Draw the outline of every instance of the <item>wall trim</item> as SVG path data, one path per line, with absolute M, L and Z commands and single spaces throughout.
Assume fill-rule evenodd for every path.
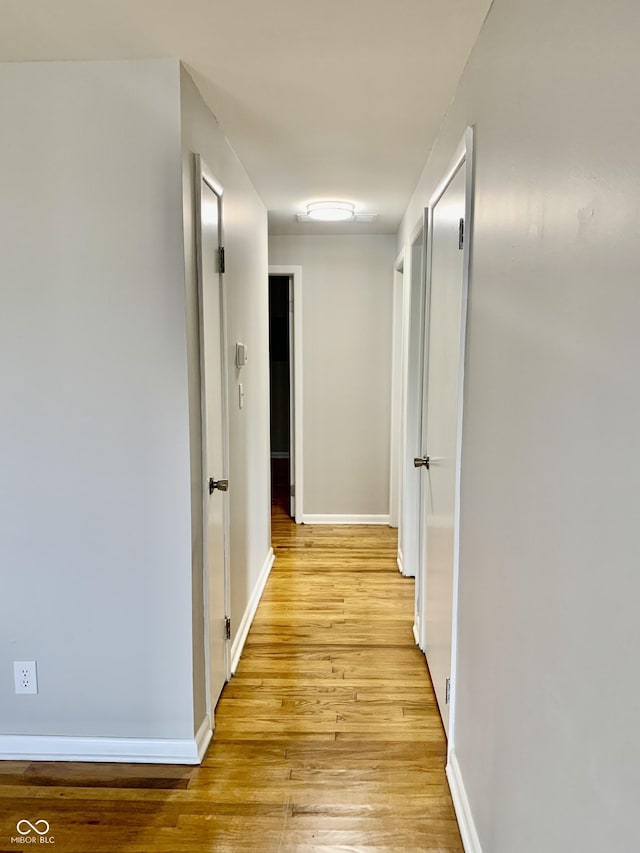
M 457 758 L 454 751 L 450 749 L 448 762 L 446 768 L 446 772 L 463 843 L 465 853 L 482 853 L 482 849 L 472 814 Z
M 363 515 L 331 514 L 305 514 L 302 518 L 302 523 L 306 524 L 329 525 L 389 525 L 389 515 Z
M 212 736 L 210 720 L 206 715 L 195 737 L 183 739 L 163 739 L 14 735 L 0 735 L 0 760 L 47 761 L 123 762 L 134 763 L 199 764 L 202 760 Z
M 201 763 L 206 753 L 208 747 L 213 735 L 212 726 L 209 714 L 205 714 L 202 722 L 196 734 L 195 739 L 198 758 L 198 763 Z
M 247 637 L 268 578 L 275 559 L 273 548 L 269 548 L 251 597 L 248 603 L 237 631 L 231 646 L 231 662 L 230 666 L 232 675 L 236 671 L 242 651 L 244 647 Z
M 411 578 L 415 578 L 415 574 L 410 574 L 406 569 L 405 571 L 403 552 L 400 546 L 398 546 L 398 551 L 396 559 L 397 566 L 400 573 L 403 577 Z
M 393 268 L 392 345 L 392 360 L 390 401 L 391 405 L 390 422 L 390 443 L 389 506 L 390 526 L 397 528 L 400 523 L 400 508 L 402 487 L 401 483 L 403 456 L 401 438 L 404 426 L 403 407 L 403 393 L 404 311 L 404 248 L 396 260 Z

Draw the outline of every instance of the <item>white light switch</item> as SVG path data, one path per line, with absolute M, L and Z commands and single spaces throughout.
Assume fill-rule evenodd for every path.
M 236 366 L 239 368 L 243 367 L 246 363 L 248 358 L 247 347 L 245 344 L 238 342 L 236 345 Z
M 242 383 L 241 382 L 238 386 L 238 396 L 239 408 L 242 409 L 244 405 L 244 387 Z

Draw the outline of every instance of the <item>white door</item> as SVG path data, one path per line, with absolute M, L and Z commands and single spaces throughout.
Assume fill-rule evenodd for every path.
M 405 326 L 407 333 L 406 360 L 406 391 L 404 405 L 405 418 L 403 447 L 404 451 L 401 520 L 399 532 L 399 552 L 401 556 L 403 575 L 411 577 L 416 577 L 419 560 L 419 509 L 420 481 L 413 468 L 413 461 L 420 448 L 422 408 L 424 333 L 424 277 L 423 272 L 424 232 L 422 226 L 411 247 Z M 417 577 L 416 588 L 419 582 Z
M 423 424 L 423 452 L 429 461 L 421 476 L 423 523 L 426 533 L 423 603 L 424 609 L 424 649 L 444 726 L 448 734 L 449 710 L 449 682 L 451 671 L 455 518 L 458 476 L 458 446 L 461 406 L 461 369 L 462 365 L 464 260 L 462 225 L 465 215 L 465 166 L 463 162 L 432 209 L 430 236 L 430 260 L 427 356 Z
M 223 373 L 224 365 L 223 352 L 222 293 L 220 263 L 221 227 L 221 198 L 203 178 L 201 186 L 200 249 L 200 280 L 202 355 L 204 490 L 204 541 L 208 623 L 209 667 L 209 691 L 211 710 L 215 707 L 227 677 L 225 559 L 226 478 L 225 453 L 225 407 Z

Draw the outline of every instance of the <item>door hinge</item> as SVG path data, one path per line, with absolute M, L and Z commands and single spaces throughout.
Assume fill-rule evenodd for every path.
M 291 497 L 295 497 L 295 486 L 293 483 L 290 487 L 290 495 Z
M 224 274 L 226 270 L 225 269 L 225 247 L 219 247 L 218 252 L 218 271 L 220 274 Z
M 447 677 L 446 681 L 445 692 L 445 704 L 449 704 L 450 700 L 451 686 L 451 679 Z
M 228 491 L 229 484 L 228 479 L 224 479 L 216 480 L 212 477 L 210 477 L 208 486 L 209 494 L 213 494 L 214 490 L 217 490 L 225 492 Z
M 459 221 L 459 249 L 462 250 L 464 246 L 464 220 L 462 217 Z
M 230 641 L 231 637 L 231 621 L 230 617 L 225 617 L 225 639 Z

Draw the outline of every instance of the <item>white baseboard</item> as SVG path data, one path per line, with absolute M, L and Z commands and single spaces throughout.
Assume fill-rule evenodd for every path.
M 452 750 L 449 755 L 446 772 L 463 843 L 465 853 L 482 853 L 482 849 L 473 818 L 455 752 Z
M 263 565 L 255 587 L 246 608 L 232 644 L 230 655 L 231 665 L 230 663 L 231 674 L 235 673 L 250 628 L 275 559 L 274 553 L 272 548 L 270 548 Z
M 397 564 L 399 571 L 404 577 L 413 578 L 415 577 L 415 574 L 410 573 L 407 571 L 405 569 L 402 552 L 399 550 L 397 558 Z
M 415 644 L 419 647 L 420 643 L 419 642 L 419 632 L 418 627 L 414 621 L 412 628 L 413 636 L 414 636 Z
M 212 735 L 210 720 L 207 715 L 194 738 L 178 739 L 167 739 L 42 736 L 18 735 L 0 735 L 0 760 L 29 761 L 72 761 L 185 764 L 200 764 Z
M 416 574 L 410 572 L 405 568 L 404 561 L 403 553 L 402 549 L 398 546 L 397 561 L 397 565 L 400 573 L 405 577 L 414 578 Z
M 195 739 L 198 759 L 197 763 L 201 763 L 211 740 L 213 734 L 211 722 L 208 714 L 206 714 L 196 734 Z
M 389 525 L 389 515 L 354 515 L 338 514 L 334 515 L 326 514 L 304 514 L 302 517 L 302 523 L 306 524 L 329 525 Z

